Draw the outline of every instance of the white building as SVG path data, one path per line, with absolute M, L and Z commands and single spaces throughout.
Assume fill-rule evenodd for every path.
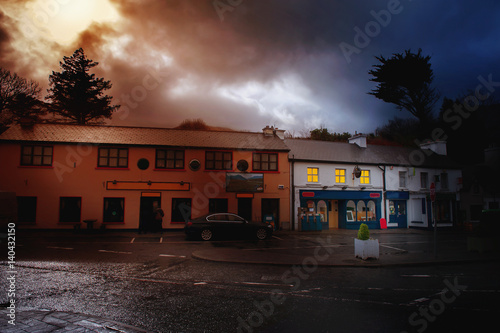
M 446 147 L 444 142 L 428 144 L 420 149 L 367 144 L 365 135 L 355 135 L 348 143 L 293 139 L 285 140 L 286 145 L 291 149 L 289 156 L 291 169 L 292 202 L 295 230 L 314 229 L 312 222 L 319 229 L 343 228 L 348 229 L 358 229 L 361 223 L 366 223 L 371 228 L 379 228 L 381 218 L 385 219 L 389 228 L 432 227 L 432 210 L 439 226 L 452 226 L 456 219 L 457 203 L 461 170 L 445 156 Z M 431 208 L 430 185 L 434 182 L 436 186 L 435 209 Z

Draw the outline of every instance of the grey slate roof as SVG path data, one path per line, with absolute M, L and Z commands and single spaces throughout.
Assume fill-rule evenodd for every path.
M 452 161 L 446 156 L 439 155 L 429 150 L 407 147 L 372 145 L 368 144 L 366 148 L 362 148 L 355 144 L 346 143 L 296 139 L 286 139 L 285 143 L 290 149 L 289 156 L 290 160 L 317 162 L 344 163 L 369 164 L 376 165 L 397 165 L 419 167 L 458 168 L 460 167 Z M 424 155 L 425 159 L 418 159 Z
M 66 143 L 102 144 L 121 145 L 156 146 L 166 146 L 192 148 L 231 149 L 277 151 L 290 151 L 283 141 L 275 136 L 266 136 L 262 133 L 223 131 L 201 131 L 155 128 L 84 125 L 50 124 L 37 124 L 30 128 L 23 128 L 19 125 L 12 126 L 0 135 L 0 141 L 15 142 Z

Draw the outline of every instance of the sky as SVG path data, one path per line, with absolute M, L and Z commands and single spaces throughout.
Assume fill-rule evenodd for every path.
M 369 133 L 396 117 L 411 117 L 407 114 L 367 93 L 377 86 L 370 79 L 369 70 L 378 63 L 374 56 L 389 56 L 410 49 L 430 56 L 434 77 L 433 85 L 443 97 L 454 98 L 464 97 L 483 83 L 492 93 L 500 87 L 500 22 L 500 2 L 493 0 L 372 0 L 368 1 L 312 0 L 47 0 L 1 0 L 0 5 L 0 66 L 39 83 L 45 96 L 51 71 L 60 71 L 59 61 L 82 47 L 89 58 L 100 64 L 92 70 L 98 76 L 111 81 L 113 88 L 105 92 L 113 97 L 113 103 L 122 105 L 107 124 L 119 126 L 174 127 L 184 120 L 201 118 L 209 125 L 240 130 L 259 131 L 268 124 L 298 135 L 315 128 L 326 127 L 332 132 Z M 441 104 L 440 100 L 436 105 L 436 114 Z

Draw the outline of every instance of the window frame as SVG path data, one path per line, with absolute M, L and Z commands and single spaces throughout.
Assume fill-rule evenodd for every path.
M 252 157 L 252 171 L 267 172 L 279 172 L 279 157 L 278 153 L 272 152 L 253 152 Z M 264 169 L 262 164 L 267 162 L 268 168 L 269 169 Z M 266 155 L 268 159 L 267 161 L 263 161 L 262 157 Z M 275 168 L 271 169 L 270 165 L 275 162 Z M 276 161 L 271 161 L 271 156 L 275 156 Z M 260 163 L 260 167 L 256 167 L 256 163 Z M 259 161 L 256 161 L 256 156 L 259 156 Z
M 428 172 L 421 172 L 420 175 L 420 186 L 422 189 L 426 189 L 428 188 L 429 180 L 429 176 Z
M 97 164 L 97 168 L 112 169 L 128 169 L 129 167 L 129 148 L 117 147 L 99 147 L 98 149 Z M 116 157 L 117 161 L 117 165 L 115 166 L 110 166 L 110 159 L 115 157 L 110 156 L 111 149 L 112 150 L 117 150 L 117 155 Z M 125 158 L 120 156 L 120 151 L 126 151 L 126 162 L 126 166 L 120 166 L 120 160 Z M 103 150 L 108 150 L 107 156 L 101 156 L 101 151 L 105 151 Z M 106 158 L 107 161 L 106 165 L 101 164 L 101 158 Z
M 371 184 L 370 174 L 370 170 L 364 169 L 366 170 L 361 170 L 361 174 L 359 180 L 360 184 L 364 185 Z
M 125 221 L 125 197 L 103 197 L 103 217 L 102 219 L 103 223 L 115 223 L 117 224 L 126 222 Z M 121 211 L 122 209 L 121 220 L 119 221 L 109 221 L 107 220 L 106 207 L 106 201 L 109 200 L 121 200 Z
M 346 169 L 336 168 L 335 171 L 335 183 L 340 184 L 346 184 Z M 343 178 L 343 182 L 342 180 Z
M 399 188 L 407 188 L 407 172 L 405 171 L 399 171 L 398 176 L 399 174 Z
M 185 150 L 179 149 L 158 148 L 155 152 L 155 169 L 162 170 L 185 170 Z M 165 155 L 164 158 L 159 158 L 158 154 L 163 151 Z M 173 159 L 169 158 L 168 157 L 168 152 L 173 152 L 174 156 L 173 155 Z M 174 162 L 173 163 L 173 167 L 168 167 L 168 162 L 170 161 Z M 164 167 L 160 166 L 158 162 L 160 161 L 160 160 L 164 162 Z M 182 153 L 182 158 L 177 158 L 177 153 Z M 182 159 L 182 166 L 177 167 L 177 163 L 181 161 Z
M 233 171 L 233 151 L 217 150 L 206 150 L 205 153 L 205 170 L 216 171 Z M 222 154 L 222 159 L 217 159 L 217 154 Z M 213 154 L 213 159 L 209 159 L 208 156 L 209 154 Z M 222 163 L 221 168 L 217 168 L 217 163 Z M 226 154 L 229 154 L 230 159 L 226 159 Z M 213 166 L 209 165 L 213 164 Z
M 54 149 L 54 145 L 32 144 L 21 144 L 20 164 L 21 166 L 34 167 L 52 167 L 54 158 L 53 159 Z M 35 148 L 38 147 L 42 149 L 41 155 L 35 155 Z M 44 163 L 44 158 L 50 156 L 50 164 Z M 30 161 L 29 163 L 24 162 L 24 157 L 29 155 Z M 35 163 L 35 157 L 41 157 L 41 163 Z M 31 152 L 29 154 L 25 154 L 25 148 L 31 148 Z M 45 153 L 45 149 L 50 149 L 51 150 L 50 155 Z
M 319 183 L 319 168 L 317 167 L 307 167 L 306 173 L 307 177 L 307 183 Z M 313 172 L 316 171 L 316 173 Z

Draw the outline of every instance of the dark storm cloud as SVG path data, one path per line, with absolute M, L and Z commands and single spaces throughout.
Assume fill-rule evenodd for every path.
M 395 115 L 408 116 L 367 94 L 374 87 L 367 72 L 376 62 L 374 56 L 389 56 L 410 48 L 416 52 L 421 47 L 425 55 L 430 55 L 437 90 L 452 98 L 477 85 L 478 76 L 493 75 L 493 80 L 500 80 L 496 62 L 500 50 L 498 16 L 500 5 L 494 1 L 482 1 L 480 5 L 464 1 L 388 0 L 364 1 L 299 0 L 283 1 L 246 0 L 192 1 L 183 0 L 151 1 L 111 0 L 123 19 L 119 23 L 93 23 L 70 45 L 51 44 L 47 55 L 40 55 L 36 61 L 11 47 L 9 38 L 14 30 L 3 23 L 0 30 L 1 64 L 38 73 L 37 80 L 43 67 L 47 78 L 51 70 L 59 70 L 57 65 L 64 55 L 70 55 L 77 47 L 83 47 L 91 59 L 100 62 L 95 73 L 113 82 L 111 93 L 123 109 L 113 117 L 113 124 L 174 126 L 185 118 L 202 118 L 212 125 L 257 130 L 268 124 L 297 130 L 323 125 L 335 131 L 372 131 Z M 28 66 L 19 66 L 24 59 L 31 59 Z

